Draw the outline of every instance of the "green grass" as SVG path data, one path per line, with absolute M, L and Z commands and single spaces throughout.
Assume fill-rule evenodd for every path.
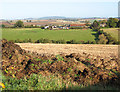
M 19 79 L 13 78 L 2 76 L 2 82 L 4 83 L 5 87 L 4 91 L 5 90 L 59 90 L 63 88 L 64 86 L 62 82 L 62 79 L 57 77 L 53 75 L 50 75 L 46 77 L 46 76 L 39 75 L 35 74 L 33 74 L 28 80 L 26 77 L 23 79 Z
M 118 40 L 118 28 L 104 28 L 103 31 L 109 34 L 111 34 L 111 36 Z
M 67 41 L 71 40 L 82 41 L 80 40 L 87 41 L 94 41 L 95 38 L 94 35 L 91 34 L 96 33 L 90 30 L 91 29 L 85 30 L 78 29 L 62 30 L 46 30 L 38 28 L 5 28 L 3 29 L 2 30 L 2 38 L 4 38 L 8 40 L 18 40 L 16 39 L 22 40 L 29 39 L 29 38 L 34 41 L 42 38 L 46 38 L 52 40 L 61 40 L 63 39 Z
M 89 86 L 91 85 L 85 87 L 84 85 L 80 84 L 73 85 L 69 80 L 69 83 L 67 83 L 67 87 L 66 88 L 66 83 L 64 83 L 62 78 L 55 75 L 41 76 L 43 75 L 32 74 L 34 75 L 29 76 L 31 77 L 27 79 L 25 76 L 24 79 L 18 79 L 4 76 L 3 74 L 2 77 L 2 83 L 4 83 L 5 87 L 6 88 L 1 90 L 66 90 L 64 89 L 71 90 L 120 90 L 118 87 L 112 86 L 108 86 L 110 85 L 104 86 L 99 84 L 93 85 Z

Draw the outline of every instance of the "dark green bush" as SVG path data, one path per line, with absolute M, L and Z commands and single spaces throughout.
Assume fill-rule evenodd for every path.
M 81 40 L 81 41 L 76 42 L 79 44 L 84 44 L 85 42 Z
M 66 44 L 77 44 L 77 41 L 75 40 L 71 40 L 66 42 L 68 43 Z
M 56 41 L 54 40 L 50 40 L 53 42 L 51 43 L 56 43 Z
M 48 39 L 44 39 L 42 38 L 34 42 L 37 43 L 52 43 L 52 41 Z
M 96 42 L 94 41 L 86 41 L 88 42 L 84 42 L 84 44 L 96 44 Z
M 14 43 L 23 43 L 23 41 L 18 39 L 14 41 L 16 42 Z
M 61 44 L 65 44 L 67 42 L 64 40 L 57 40 L 56 43 Z

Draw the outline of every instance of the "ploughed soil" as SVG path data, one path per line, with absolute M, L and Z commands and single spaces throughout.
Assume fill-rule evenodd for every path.
M 65 80 L 78 83 L 79 84 L 90 85 L 94 85 L 98 83 L 102 83 L 104 85 L 108 85 L 108 84 L 120 87 L 120 64 L 119 60 L 116 56 L 104 57 L 105 58 L 96 55 L 96 56 L 85 53 L 85 52 L 81 54 L 79 53 L 73 53 L 66 55 L 67 54 L 54 55 L 50 55 L 50 56 L 43 54 L 45 55 L 41 55 L 34 52 L 35 53 L 29 53 L 27 50 L 27 52 L 18 45 L 13 43 L 6 40 L 2 40 L 2 72 L 3 72 L 5 76 L 9 76 L 18 78 L 19 79 L 25 77 L 25 75 L 28 79 L 30 75 L 34 73 L 38 74 L 47 75 L 52 74 L 56 74 L 62 77 L 64 82 L 64 80 Z
M 44 55 L 53 55 L 51 54 L 56 55 L 63 54 L 67 55 L 72 53 L 76 53 L 81 54 L 84 52 L 84 53 L 88 53 L 92 55 L 93 56 L 107 57 L 114 56 L 118 56 L 118 45 L 106 45 L 90 44 L 40 44 L 36 43 L 38 44 L 34 43 L 15 43 L 18 45 L 23 49 L 27 50 L 25 51 L 36 52 L 42 55 L 46 54 Z

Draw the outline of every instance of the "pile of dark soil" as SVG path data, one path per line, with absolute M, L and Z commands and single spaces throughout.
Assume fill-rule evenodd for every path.
M 50 56 L 42 56 L 38 54 L 33 54 L 33 55 L 20 48 L 21 47 L 17 45 L 12 42 L 8 42 L 7 40 L 2 40 L 2 72 L 7 76 L 15 77 L 19 79 L 25 77 L 25 76 L 29 78 L 30 75 L 34 73 L 39 74 L 46 75 L 53 74 L 57 74 L 61 76 L 62 76 L 63 80 L 72 80 L 73 82 L 77 82 L 78 84 L 82 84 L 86 85 L 90 84 L 91 85 L 98 83 L 110 84 L 120 86 L 120 63 L 118 59 L 119 58 L 114 57 L 106 58 L 97 57 L 93 57 L 92 55 L 84 53 L 82 55 L 73 53 L 69 55 L 65 55 L 63 54 L 55 56 L 53 55 L 49 57 Z

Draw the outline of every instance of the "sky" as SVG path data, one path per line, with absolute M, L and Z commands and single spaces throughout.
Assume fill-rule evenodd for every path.
M 118 1 L 120 0 L 98 0 L 100 1 L 94 0 L 0 0 L 0 19 L 16 19 L 33 18 L 37 18 L 49 16 L 56 16 L 73 17 L 79 17 L 83 18 L 90 17 L 117 17 L 118 15 Z

